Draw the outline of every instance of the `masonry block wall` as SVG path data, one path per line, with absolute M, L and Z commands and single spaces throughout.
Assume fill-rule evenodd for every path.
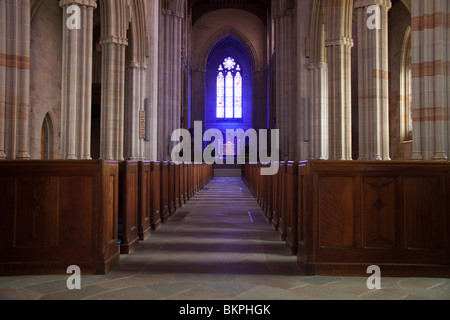
M 30 92 L 30 154 L 32 159 L 41 159 L 41 132 L 45 118 L 50 119 L 49 128 L 49 151 L 50 149 L 49 159 L 58 159 L 60 152 L 61 110 L 62 50 L 62 12 L 56 1 L 45 1 L 42 5 L 41 10 L 31 18 L 31 51 Z

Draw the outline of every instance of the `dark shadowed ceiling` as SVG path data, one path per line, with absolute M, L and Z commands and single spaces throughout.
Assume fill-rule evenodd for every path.
M 193 25 L 202 16 L 212 11 L 225 8 L 232 8 L 244 10 L 250 12 L 254 14 L 262 20 L 265 25 L 267 21 L 267 16 L 270 11 L 270 6 L 271 0 L 188 0 L 189 6 L 189 11 L 192 15 Z

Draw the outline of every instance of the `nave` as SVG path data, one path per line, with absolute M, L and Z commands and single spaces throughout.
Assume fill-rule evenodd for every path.
M 317 300 L 372 300 L 422 299 L 445 300 L 450 299 L 450 279 L 381 277 L 381 290 L 369 290 L 366 285 L 367 277 L 315 276 L 302 275 L 295 256 L 291 256 L 287 247 L 264 217 L 263 213 L 240 177 L 216 177 L 200 191 L 166 223 L 145 241 L 141 241 L 133 253 L 128 255 L 121 255 L 120 261 L 107 275 L 81 275 L 81 290 L 67 290 L 66 283 L 68 276 L 32 276 L 0 277 L 0 299 L 34 300 L 38 299 L 65 300 L 131 300 L 296 300 L 312 299 Z

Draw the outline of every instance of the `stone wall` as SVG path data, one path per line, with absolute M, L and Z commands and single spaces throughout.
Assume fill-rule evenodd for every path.
M 53 1 L 45 1 L 31 22 L 31 55 L 30 64 L 31 68 L 30 75 L 30 154 L 32 159 L 41 159 L 41 132 L 45 116 L 49 113 L 51 120 L 51 126 L 54 130 L 50 133 L 51 152 L 50 159 L 59 159 L 59 150 L 60 146 L 59 135 L 61 131 L 61 90 L 62 46 L 62 11 L 57 2 Z

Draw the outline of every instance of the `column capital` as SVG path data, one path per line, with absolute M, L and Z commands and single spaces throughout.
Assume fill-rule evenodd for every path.
M 354 6 L 355 9 L 362 8 L 364 8 L 375 5 L 386 9 L 388 10 L 392 7 L 392 3 L 391 0 L 356 0 Z
M 174 11 L 176 10 L 164 9 L 165 8 L 161 9 L 161 13 L 164 15 L 177 17 L 182 19 L 184 18 L 184 14 L 182 12 Z
M 126 68 L 131 69 L 139 69 L 140 67 L 140 66 L 139 62 L 133 61 L 131 62 L 129 62 L 126 66 Z
M 97 8 L 97 5 L 96 0 L 60 0 L 59 2 L 59 6 L 62 8 L 66 8 L 72 5 L 82 6 L 87 7 Z
M 308 65 L 308 69 L 310 70 L 319 69 L 326 69 L 328 67 L 328 63 L 326 62 L 313 62 L 315 63 L 311 63 Z
M 337 46 L 341 45 L 344 46 L 353 47 L 354 46 L 354 42 L 352 38 L 344 37 L 340 37 L 340 38 L 333 40 L 327 40 L 325 44 L 326 47 L 333 46 Z
M 110 43 L 121 45 L 128 46 L 128 40 L 125 38 L 118 37 L 113 35 L 109 35 L 100 39 L 100 45 L 108 44 L 112 44 Z
M 148 68 L 147 64 L 138 62 L 137 61 L 134 61 L 127 63 L 126 68 L 128 69 L 132 69 L 147 70 Z
M 297 11 L 293 9 L 285 9 L 287 10 L 276 12 L 278 13 L 274 13 L 273 18 L 274 19 L 279 19 L 286 16 L 292 16 L 297 14 Z

